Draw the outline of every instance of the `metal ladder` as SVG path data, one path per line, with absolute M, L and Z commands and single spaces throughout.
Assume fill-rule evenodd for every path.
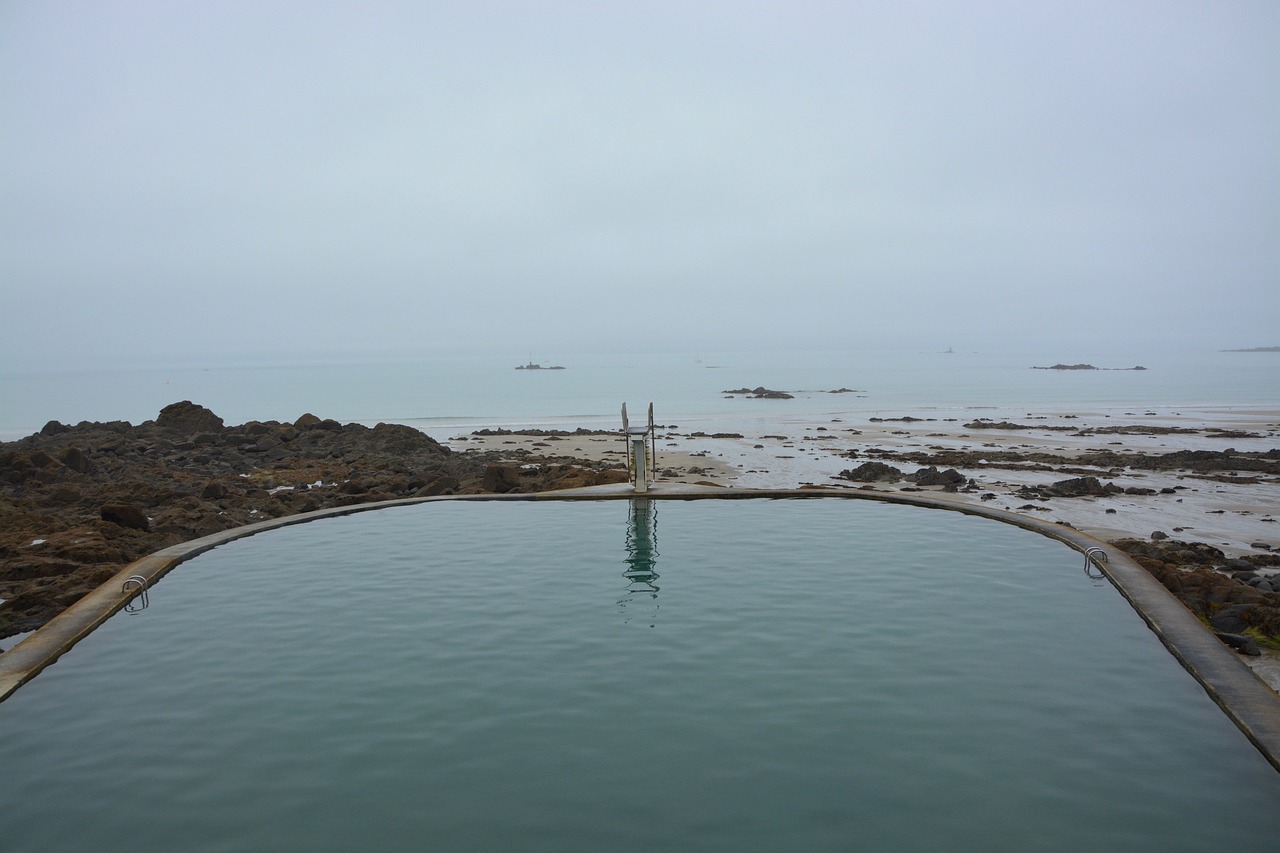
M 1098 546 L 1092 546 L 1084 551 L 1085 560 L 1084 567 L 1084 571 L 1087 576 L 1092 579 L 1097 580 L 1106 579 L 1106 574 L 1102 567 L 1108 560 L 1108 556 L 1105 550 Z M 1097 574 L 1093 574 L 1092 568 L 1096 565 L 1098 571 Z
M 140 593 L 130 598 L 124 608 L 125 612 L 133 613 L 146 609 L 149 605 L 148 583 L 145 577 L 138 575 L 133 575 L 126 579 L 122 585 L 122 594 L 136 588 Z

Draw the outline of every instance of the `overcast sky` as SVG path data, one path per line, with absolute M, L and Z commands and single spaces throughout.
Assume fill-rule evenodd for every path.
M 804 346 L 1053 346 L 1054 357 L 1097 352 L 1097 340 L 1215 348 L 1280 343 L 1280 3 L 1262 2 L 639 2 L 59 2 L 7 0 L 0 4 L 0 353 L 9 367 L 252 351 L 490 348 L 519 357 L 648 344 L 688 350 Z

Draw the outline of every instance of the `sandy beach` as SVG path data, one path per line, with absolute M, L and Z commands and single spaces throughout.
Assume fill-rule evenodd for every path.
M 907 480 L 869 484 L 842 479 L 839 475 L 867 461 L 881 461 L 911 475 L 932 462 L 924 456 L 950 460 L 962 452 L 967 465 L 937 464 L 939 470 L 954 468 L 971 483 L 966 489 L 939 495 L 961 502 L 981 502 L 1072 526 L 1105 540 L 1129 537 L 1146 538 L 1158 530 L 1174 538 L 1213 545 L 1231 556 L 1280 549 L 1280 480 L 1274 473 L 1236 470 L 1228 457 L 1197 471 L 1169 453 L 1204 452 L 1215 455 L 1264 454 L 1280 446 L 1280 409 L 1236 407 L 1070 411 L 984 410 L 967 417 L 924 409 L 820 422 L 788 419 L 781 407 L 767 428 L 750 433 L 712 433 L 695 425 L 657 428 L 658 479 L 674 482 L 709 482 L 728 487 L 820 487 L 944 491 L 940 486 L 919 486 Z M 457 434 L 444 443 L 463 452 L 498 451 L 527 466 L 562 457 L 624 463 L 624 444 L 619 434 L 552 436 L 522 434 L 518 428 L 505 435 Z M 1026 491 L 1087 475 L 1129 492 L 1077 497 L 1029 497 Z M 1125 464 L 1089 465 L 1089 456 L 1119 454 Z

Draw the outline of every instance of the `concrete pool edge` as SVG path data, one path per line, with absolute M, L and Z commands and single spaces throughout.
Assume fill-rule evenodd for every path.
M 947 499 L 937 494 L 910 495 L 863 489 L 853 490 L 822 488 L 786 489 L 746 489 L 658 483 L 645 495 L 636 495 L 627 483 L 550 492 L 409 498 L 331 508 L 259 522 L 171 546 L 137 560 L 0 656 L 0 703 L 139 595 L 137 589 L 123 590 L 126 579 L 141 575 L 150 588 L 177 565 L 220 545 L 263 532 L 322 519 L 387 508 L 442 501 L 523 501 L 626 500 L 638 497 L 662 499 L 851 498 L 955 511 L 1007 523 L 1060 541 L 1083 554 L 1089 548 L 1101 548 L 1108 560 L 1099 567 L 1167 648 L 1276 770 L 1280 771 L 1280 696 L 1270 688 L 1161 584 L 1122 551 L 1073 528 L 1010 512 Z

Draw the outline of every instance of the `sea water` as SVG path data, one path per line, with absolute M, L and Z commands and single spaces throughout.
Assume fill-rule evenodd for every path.
M 236 355 L 200 362 L 0 373 L 0 440 L 11 440 L 36 432 L 50 419 L 64 422 L 124 420 L 137 424 L 155 417 L 163 406 L 185 399 L 208 407 L 233 425 L 253 420 L 292 421 L 305 412 L 342 421 L 408 423 L 438 438 L 481 427 L 617 427 L 621 403 L 629 401 L 633 417 L 653 402 L 658 423 L 708 431 L 740 431 L 746 425 L 783 421 L 900 415 L 909 411 L 936 410 L 981 414 L 981 410 L 1164 408 L 1184 406 L 1265 407 L 1280 405 L 1280 354 L 1188 351 L 1153 354 L 1118 351 L 1091 359 L 1097 371 L 1034 370 L 1073 358 L 994 350 L 950 352 L 921 348 L 897 350 L 840 349 L 799 351 L 566 353 L 542 361 L 564 370 L 516 370 L 527 358 L 487 353 L 366 358 L 350 356 L 251 359 Z M 760 386 L 792 393 L 793 400 L 756 400 L 723 392 Z

